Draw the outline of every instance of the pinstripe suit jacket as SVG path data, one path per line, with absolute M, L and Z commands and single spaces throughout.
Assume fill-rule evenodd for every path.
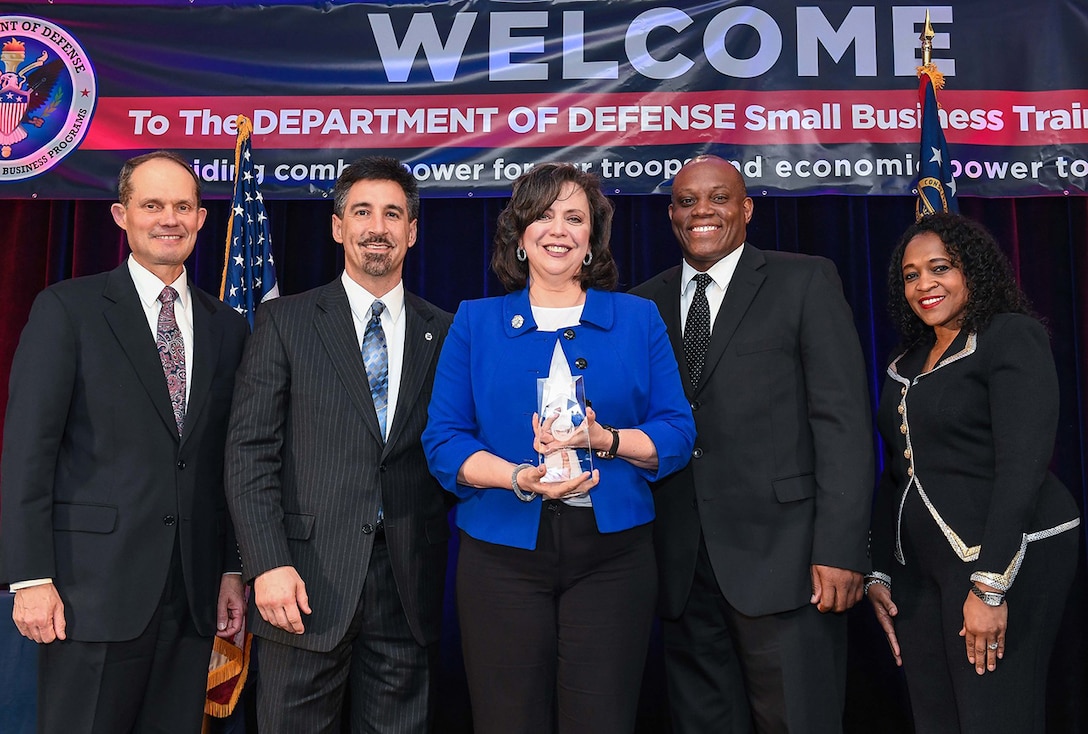
M 277 566 L 294 565 L 306 585 L 312 614 L 304 618 L 305 634 L 293 635 L 269 625 L 256 614 L 250 615 L 253 633 L 281 643 L 319 652 L 331 650 L 343 637 L 360 599 L 373 544 L 373 527 L 379 506 L 383 507 L 388 548 L 399 595 L 414 637 L 421 645 L 436 641 L 439 633 L 449 531 L 444 493 L 429 472 L 419 439 L 424 428 L 438 354 L 453 317 L 412 294 L 405 293 L 406 334 L 400 392 L 396 412 L 383 444 L 345 290 L 339 278 L 331 283 L 299 295 L 277 299 L 262 306 L 239 370 L 227 444 L 226 488 L 247 581 Z

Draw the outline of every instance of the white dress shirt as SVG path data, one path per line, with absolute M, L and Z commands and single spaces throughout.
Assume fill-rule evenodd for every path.
M 710 314 L 711 334 L 719 310 L 744 248 L 743 244 L 707 269 L 706 273 L 711 276 L 712 282 L 705 288 Z M 685 329 L 688 312 L 697 286 L 693 280 L 700 271 L 695 270 L 685 259 L 682 265 L 680 316 L 681 330 Z
M 195 366 L 193 356 L 193 319 L 192 298 L 187 281 L 187 273 L 183 267 L 181 275 L 170 285 L 179 294 L 174 303 L 175 318 L 182 335 L 184 346 L 186 371 L 185 390 L 186 407 L 188 405 Z M 157 339 L 158 319 L 163 304 L 157 299 L 165 286 L 162 280 L 142 266 L 130 255 L 127 262 L 140 301 L 145 313 L 153 339 Z

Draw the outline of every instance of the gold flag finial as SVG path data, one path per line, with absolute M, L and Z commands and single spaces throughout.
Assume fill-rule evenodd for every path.
M 944 88 L 944 78 L 932 61 L 932 55 L 933 39 L 935 34 L 931 25 L 929 9 L 926 10 L 924 29 L 920 36 L 922 55 L 922 65 L 916 68 L 919 77 L 925 74 L 930 77 L 936 91 Z
M 927 7 L 925 18 L 925 22 L 923 31 L 920 37 L 922 54 L 922 66 L 926 67 L 930 65 L 932 52 L 932 42 L 935 35 L 930 22 L 930 15 L 929 10 Z

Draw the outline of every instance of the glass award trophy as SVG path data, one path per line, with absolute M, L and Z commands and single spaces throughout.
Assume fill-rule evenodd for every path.
M 559 339 L 553 351 L 548 377 L 537 379 L 538 414 L 542 429 L 564 444 L 562 448 L 540 455 L 540 461 L 547 468 L 541 482 L 557 482 L 564 481 L 593 469 L 588 427 L 586 420 L 586 405 L 582 375 L 573 378 Z

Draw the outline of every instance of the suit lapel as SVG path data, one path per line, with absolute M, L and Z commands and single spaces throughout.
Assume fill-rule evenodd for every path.
M 746 244 L 715 320 L 700 382 L 700 389 L 705 386 L 751 304 L 766 278 L 759 270 L 765 264 L 765 257 L 761 251 Z
M 192 286 L 190 290 L 193 313 L 193 356 L 194 368 L 189 372 L 192 376 L 182 439 L 182 444 L 190 436 L 207 401 L 215 368 L 214 356 L 218 354 L 222 334 L 213 321 L 211 308 L 204 300 L 204 295 Z
M 128 270 L 128 262 L 124 262 L 108 276 L 104 297 L 110 302 L 104 311 L 104 317 L 155 408 L 172 435 L 177 437 L 176 423 L 162 366 L 143 308 Z
M 405 291 L 405 339 L 401 378 L 396 410 L 388 430 L 387 451 L 399 438 L 417 401 L 433 361 L 439 340 L 433 330 L 432 322 L 433 316 L 430 310 L 424 306 L 420 299 Z
M 318 310 L 315 316 L 315 328 L 352 402 L 375 439 L 381 444 L 383 440 L 370 391 L 369 382 L 366 374 L 346 292 L 339 278 L 324 287 L 317 301 Z
M 682 334 L 682 325 L 680 319 L 680 308 L 682 268 L 678 266 L 667 271 L 662 276 L 661 283 L 653 299 L 657 306 L 665 324 L 679 369 L 685 392 L 690 398 L 691 388 L 690 375 L 685 355 Z

